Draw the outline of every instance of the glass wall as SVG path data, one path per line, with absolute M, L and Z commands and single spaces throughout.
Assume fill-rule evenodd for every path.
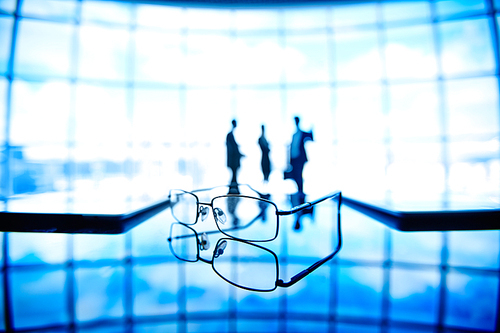
M 238 180 L 270 192 L 281 208 L 290 205 L 286 195 L 295 191 L 294 184 L 282 178 L 288 162 L 288 150 L 295 127 L 293 116 L 300 116 L 302 129 L 313 132 L 315 140 L 306 144 L 309 160 L 304 171 L 304 191 L 310 198 L 336 190 L 354 198 L 380 201 L 398 208 L 424 203 L 434 209 L 457 208 L 455 202 L 479 201 L 496 206 L 500 203 L 500 132 L 498 79 L 500 3 L 485 0 L 369 1 L 305 6 L 235 8 L 158 5 L 114 1 L 0 0 L 0 208 L 11 210 L 78 212 L 92 207 L 94 213 L 127 211 L 134 202 L 160 198 L 172 188 L 193 189 L 227 184 L 231 177 L 226 165 L 226 138 L 233 118 L 239 122 L 234 134 L 244 156 Z M 324 331 L 415 332 L 495 330 L 498 316 L 500 235 L 498 231 L 406 233 L 396 232 L 347 208 L 341 208 L 344 245 L 338 257 L 293 288 L 266 294 L 245 293 L 223 282 L 207 265 L 179 263 L 170 253 L 166 240 L 172 218 L 167 211 L 122 236 L 3 233 L 2 252 L 0 329 L 104 331 L 207 331 Z M 326 206 L 303 220 L 308 235 L 292 231 L 293 219 L 285 222 L 273 250 L 279 254 L 283 271 L 291 274 L 332 247 L 330 240 L 321 239 L 321 217 L 329 221 L 332 207 Z M 268 183 L 263 183 L 258 143 L 262 124 L 266 126 L 273 169 Z

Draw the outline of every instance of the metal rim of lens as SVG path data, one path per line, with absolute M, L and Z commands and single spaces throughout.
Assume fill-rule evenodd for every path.
M 176 220 L 178 222 L 184 225 L 193 225 L 197 223 L 199 216 L 199 199 L 197 195 L 191 192 L 186 191 L 179 189 L 173 189 L 175 190 L 170 190 L 170 196 L 172 196 L 172 192 L 180 192 L 184 194 L 191 195 L 195 198 L 196 202 L 196 214 L 194 222 L 189 223 L 187 222 L 180 221 L 174 213 L 174 208 L 171 204 L 171 209 L 172 215 Z
M 170 228 L 169 245 L 171 253 L 178 259 L 183 261 L 190 262 L 196 262 L 200 259 L 199 258 L 198 236 L 195 230 L 188 226 L 184 224 L 180 223 L 172 223 Z M 196 242 L 196 257 L 194 260 L 190 260 L 182 258 L 183 257 L 178 256 L 174 250 L 172 243 L 172 231 L 175 225 L 177 225 L 186 228 L 192 231 L 194 235 Z
M 252 199 L 257 201 L 261 201 L 266 203 L 273 207 L 274 207 L 276 218 L 276 226 L 274 234 L 271 238 L 263 239 L 250 239 L 238 237 L 227 232 L 222 229 L 219 224 L 215 215 L 214 216 L 215 221 L 216 225 L 220 232 L 227 236 L 241 241 L 256 242 L 268 242 L 272 241 L 277 238 L 279 231 L 279 217 L 277 213 L 278 209 L 277 205 L 271 201 L 266 199 L 243 195 L 234 195 L 230 194 L 228 195 L 224 195 L 218 196 L 213 198 L 211 202 L 212 209 L 214 212 L 217 207 L 214 207 L 214 201 L 221 198 L 235 197 Z
M 219 239 L 214 249 L 214 253 L 212 259 L 212 268 L 218 276 L 227 282 L 237 287 L 247 290 L 252 291 L 265 292 L 269 292 L 274 291 L 277 287 L 277 283 L 279 279 L 279 263 L 277 255 L 271 250 L 257 244 L 254 244 L 243 240 L 232 238 L 223 238 Z M 264 289 L 260 288 L 253 288 L 249 287 L 236 283 L 232 281 L 227 278 L 217 270 L 215 266 L 216 258 L 216 252 L 215 252 L 223 241 L 228 242 L 235 242 L 259 248 L 259 249 L 267 252 L 272 255 L 274 260 L 276 271 L 274 285 L 272 288 Z M 234 263 L 231 260 L 230 263 Z

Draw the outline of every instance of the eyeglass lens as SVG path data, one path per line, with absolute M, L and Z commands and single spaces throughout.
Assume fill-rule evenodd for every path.
M 182 260 L 189 261 L 197 261 L 199 251 L 197 238 L 195 232 L 190 228 L 184 225 L 177 223 L 172 223 L 171 227 L 170 236 L 170 248 L 173 254 L 178 258 Z
M 175 219 L 179 222 L 186 224 L 192 224 L 196 223 L 197 219 L 198 211 L 198 200 L 196 196 L 191 193 L 186 192 L 178 190 L 172 190 L 170 194 L 171 206 L 172 214 Z
M 223 196 L 214 198 L 212 202 L 214 214 L 214 218 L 220 230 L 227 235 L 232 237 L 249 241 L 268 241 L 274 239 L 277 234 L 277 221 L 276 206 L 269 202 L 256 198 L 236 196 Z
M 214 249 L 213 264 L 213 268 L 217 274 L 227 281 L 245 288 L 262 291 L 270 291 L 275 289 L 278 276 L 278 264 L 277 259 L 272 252 L 262 247 L 232 239 L 225 238 L 219 240 Z

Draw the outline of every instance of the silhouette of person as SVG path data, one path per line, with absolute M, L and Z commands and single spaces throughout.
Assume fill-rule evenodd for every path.
M 288 177 L 293 179 L 296 182 L 299 193 L 303 193 L 303 169 L 305 164 L 308 160 L 305 148 L 305 142 L 313 139 L 312 132 L 305 132 L 300 129 L 300 117 L 294 117 L 295 122 L 296 126 L 296 131 L 293 135 L 289 153 L 291 170 L 288 173 Z M 285 179 L 287 176 L 285 173 Z
M 269 144 L 266 138 L 265 137 L 265 127 L 263 124 L 261 127 L 262 133 L 258 140 L 258 143 L 262 152 L 261 165 L 261 167 L 265 182 L 268 182 L 270 173 L 271 171 L 271 165 L 269 156 L 270 150 Z
M 231 169 L 232 174 L 231 183 L 233 185 L 237 184 L 237 174 L 240 167 L 240 160 L 244 155 L 240 153 L 238 145 L 234 137 L 234 130 L 237 126 L 237 122 L 233 118 L 232 123 L 232 127 L 231 131 L 227 134 L 226 138 L 227 154 L 227 165 L 229 169 Z

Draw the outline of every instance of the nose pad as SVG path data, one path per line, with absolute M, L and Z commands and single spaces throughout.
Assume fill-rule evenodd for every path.
M 227 245 L 227 241 L 223 240 L 223 241 L 219 243 L 217 247 L 214 251 L 214 258 L 217 258 L 223 254 L 225 249 Z
M 199 237 L 201 238 L 200 243 L 200 249 L 203 250 L 208 250 L 210 247 L 210 243 L 208 237 L 209 236 L 205 233 L 204 233 Z
M 201 216 L 202 221 L 203 221 L 207 218 L 209 209 L 208 207 L 200 207 L 200 211 L 199 212 Z
M 227 220 L 227 218 L 223 210 L 219 208 L 215 208 L 213 209 L 214 215 L 214 217 L 216 221 L 222 224 L 225 224 Z

